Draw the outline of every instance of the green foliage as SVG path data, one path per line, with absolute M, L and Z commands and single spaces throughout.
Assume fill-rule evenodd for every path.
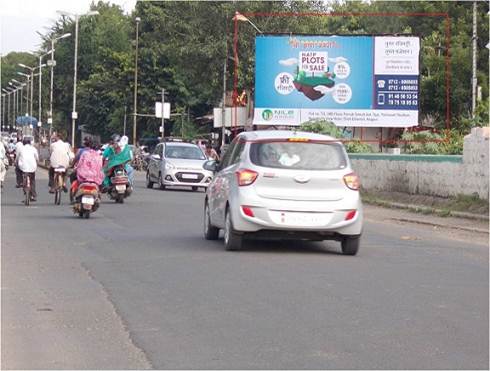
M 401 140 L 406 141 L 410 141 L 410 143 L 406 143 L 403 145 L 403 149 L 406 153 L 415 154 L 440 154 L 440 144 L 433 141 L 442 141 L 443 139 L 439 134 L 426 130 L 427 131 L 411 132 L 408 131 L 402 134 Z
M 349 142 L 344 143 L 345 148 L 348 153 L 371 153 L 374 151 L 373 150 L 372 146 L 367 143 L 363 143 L 359 140 L 356 139 Z
M 461 132 L 454 130 L 447 130 L 440 134 L 429 131 L 409 132 L 405 132 L 402 136 L 402 141 L 410 141 L 410 143 L 406 143 L 403 145 L 403 149 L 406 153 L 415 154 L 430 154 L 453 155 L 461 155 L 463 151 L 464 136 Z
M 342 138 L 342 130 L 340 129 L 331 122 L 324 120 L 311 120 L 301 125 L 300 128 L 301 131 L 316 133 L 330 136 L 336 138 Z
M 85 125 L 89 130 L 105 137 L 115 131 L 122 131 L 124 111 L 126 105 L 128 128 L 132 128 L 133 98 L 135 59 L 135 18 L 140 16 L 139 31 L 138 84 L 138 113 L 152 115 L 160 86 L 166 89 L 173 112 L 188 111 L 189 133 L 193 133 L 192 118 L 208 114 L 222 99 L 224 62 L 227 61 L 226 88 L 229 92 L 233 88 L 234 66 L 229 57 L 233 57 L 233 15 L 236 10 L 242 13 L 309 13 L 313 15 L 296 17 L 255 16 L 252 21 L 265 33 L 340 34 L 415 34 L 421 37 L 420 117 L 434 117 L 437 128 L 445 128 L 446 98 L 446 77 L 450 78 L 452 127 L 460 132 L 466 132 L 473 126 L 488 125 L 488 50 L 485 46 L 489 43 L 488 2 L 478 2 L 478 84 L 482 86 L 483 100 L 474 119 L 468 118 L 471 107 L 471 48 L 472 2 L 408 2 L 380 1 L 360 2 L 339 1 L 250 1 L 228 2 L 214 1 L 198 2 L 168 1 L 160 2 L 138 1 L 132 15 L 125 14 L 119 6 L 101 1 L 92 4 L 91 9 L 100 11 L 98 17 L 81 17 L 79 26 L 77 123 Z M 54 22 L 44 38 L 42 50 L 50 49 L 50 39 L 67 32 L 73 36 L 56 43 L 56 58 L 54 96 L 54 127 L 70 132 L 72 104 L 74 52 L 74 21 L 62 16 Z M 255 66 L 255 28 L 239 21 L 237 89 L 253 89 Z M 18 63 L 37 65 L 37 58 L 27 53 L 11 53 L 2 58 L 2 80 L 5 85 L 11 78 L 17 78 Z M 138 135 L 146 133 L 158 134 L 159 121 L 151 117 L 137 117 Z M 403 14 L 424 12 L 435 13 L 448 12 L 451 23 L 450 50 L 446 44 L 446 24 L 443 17 L 409 16 Z M 302 129 L 341 137 L 339 128 L 308 122 Z M 398 13 L 400 16 L 339 16 L 319 17 L 314 15 L 328 11 L 339 13 Z M 441 146 L 427 145 L 420 148 L 416 146 L 407 150 L 437 152 Z M 173 116 L 167 122 L 169 127 L 181 128 L 181 116 Z M 43 88 L 43 110 L 47 113 L 48 89 Z M 450 76 L 446 76 L 445 65 L 448 52 L 450 57 Z M 458 141 L 444 151 L 456 152 L 460 145 Z M 43 73 L 44 87 L 48 86 L 48 73 Z M 35 94 L 33 104 L 37 108 L 37 98 Z M 351 144 L 352 148 L 359 148 L 358 144 Z

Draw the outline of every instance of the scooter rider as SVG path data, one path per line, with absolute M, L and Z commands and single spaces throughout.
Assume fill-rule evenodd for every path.
M 103 153 L 104 165 L 104 172 L 106 176 L 103 183 L 103 192 L 106 191 L 110 184 L 110 177 L 112 173 L 112 169 L 116 166 L 124 164 L 128 177 L 131 187 L 133 183 L 133 168 L 129 164 L 133 157 L 132 152 L 127 142 L 128 139 L 125 135 L 121 138 L 118 134 L 114 134 L 111 138 L 110 145 L 105 149 Z

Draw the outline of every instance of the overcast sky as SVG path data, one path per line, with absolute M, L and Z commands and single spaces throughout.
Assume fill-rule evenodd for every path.
M 78 13 L 82 13 L 88 11 L 92 0 L 0 0 L 0 54 L 5 55 L 12 51 L 33 51 L 37 49 L 41 42 L 40 36 L 36 32 L 45 33 L 47 28 L 58 18 L 56 11 L 61 10 Z M 121 5 L 127 14 L 133 10 L 137 0 L 110 0 L 109 2 Z

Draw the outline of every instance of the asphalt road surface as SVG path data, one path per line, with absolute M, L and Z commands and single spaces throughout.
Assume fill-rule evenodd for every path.
M 2 369 L 197 369 L 373 369 L 489 369 L 489 304 L 488 235 L 397 222 L 386 217 L 388 211 L 367 207 L 363 243 L 357 257 L 342 256 L 338 242 L 249 242 L 241 252 L 226 252 L 221 241 L 205 241 L 202 237 L 202 211 L 204 192 L 147 190 L 140 174 L 135 193 L 122 205 L 104 199 L 100 209 L 87 221 L 72 215 L 64 194 L 64 205 L 56 206 L 47 191 L 47 172 L 38 170 L 38 202 L 27 208 L 23 206 L 21 192 L 13 187 L 13 170 L 9 170 L 2 200 L 1 220 L 2 316 Z

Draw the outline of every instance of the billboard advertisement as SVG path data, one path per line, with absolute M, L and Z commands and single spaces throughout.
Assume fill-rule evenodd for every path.
M 339 126 L 388 127 L 409 127 L 418 125 L 419 89 L 419 59 L 420 41 L 418 37 L 410 36 L 310 36 L 289 35 L 284 36 L 267 35 L 256 37 L 255 99 L 254 125 L 299 125 L 309 120 L 324 119 L 332 122 Z

